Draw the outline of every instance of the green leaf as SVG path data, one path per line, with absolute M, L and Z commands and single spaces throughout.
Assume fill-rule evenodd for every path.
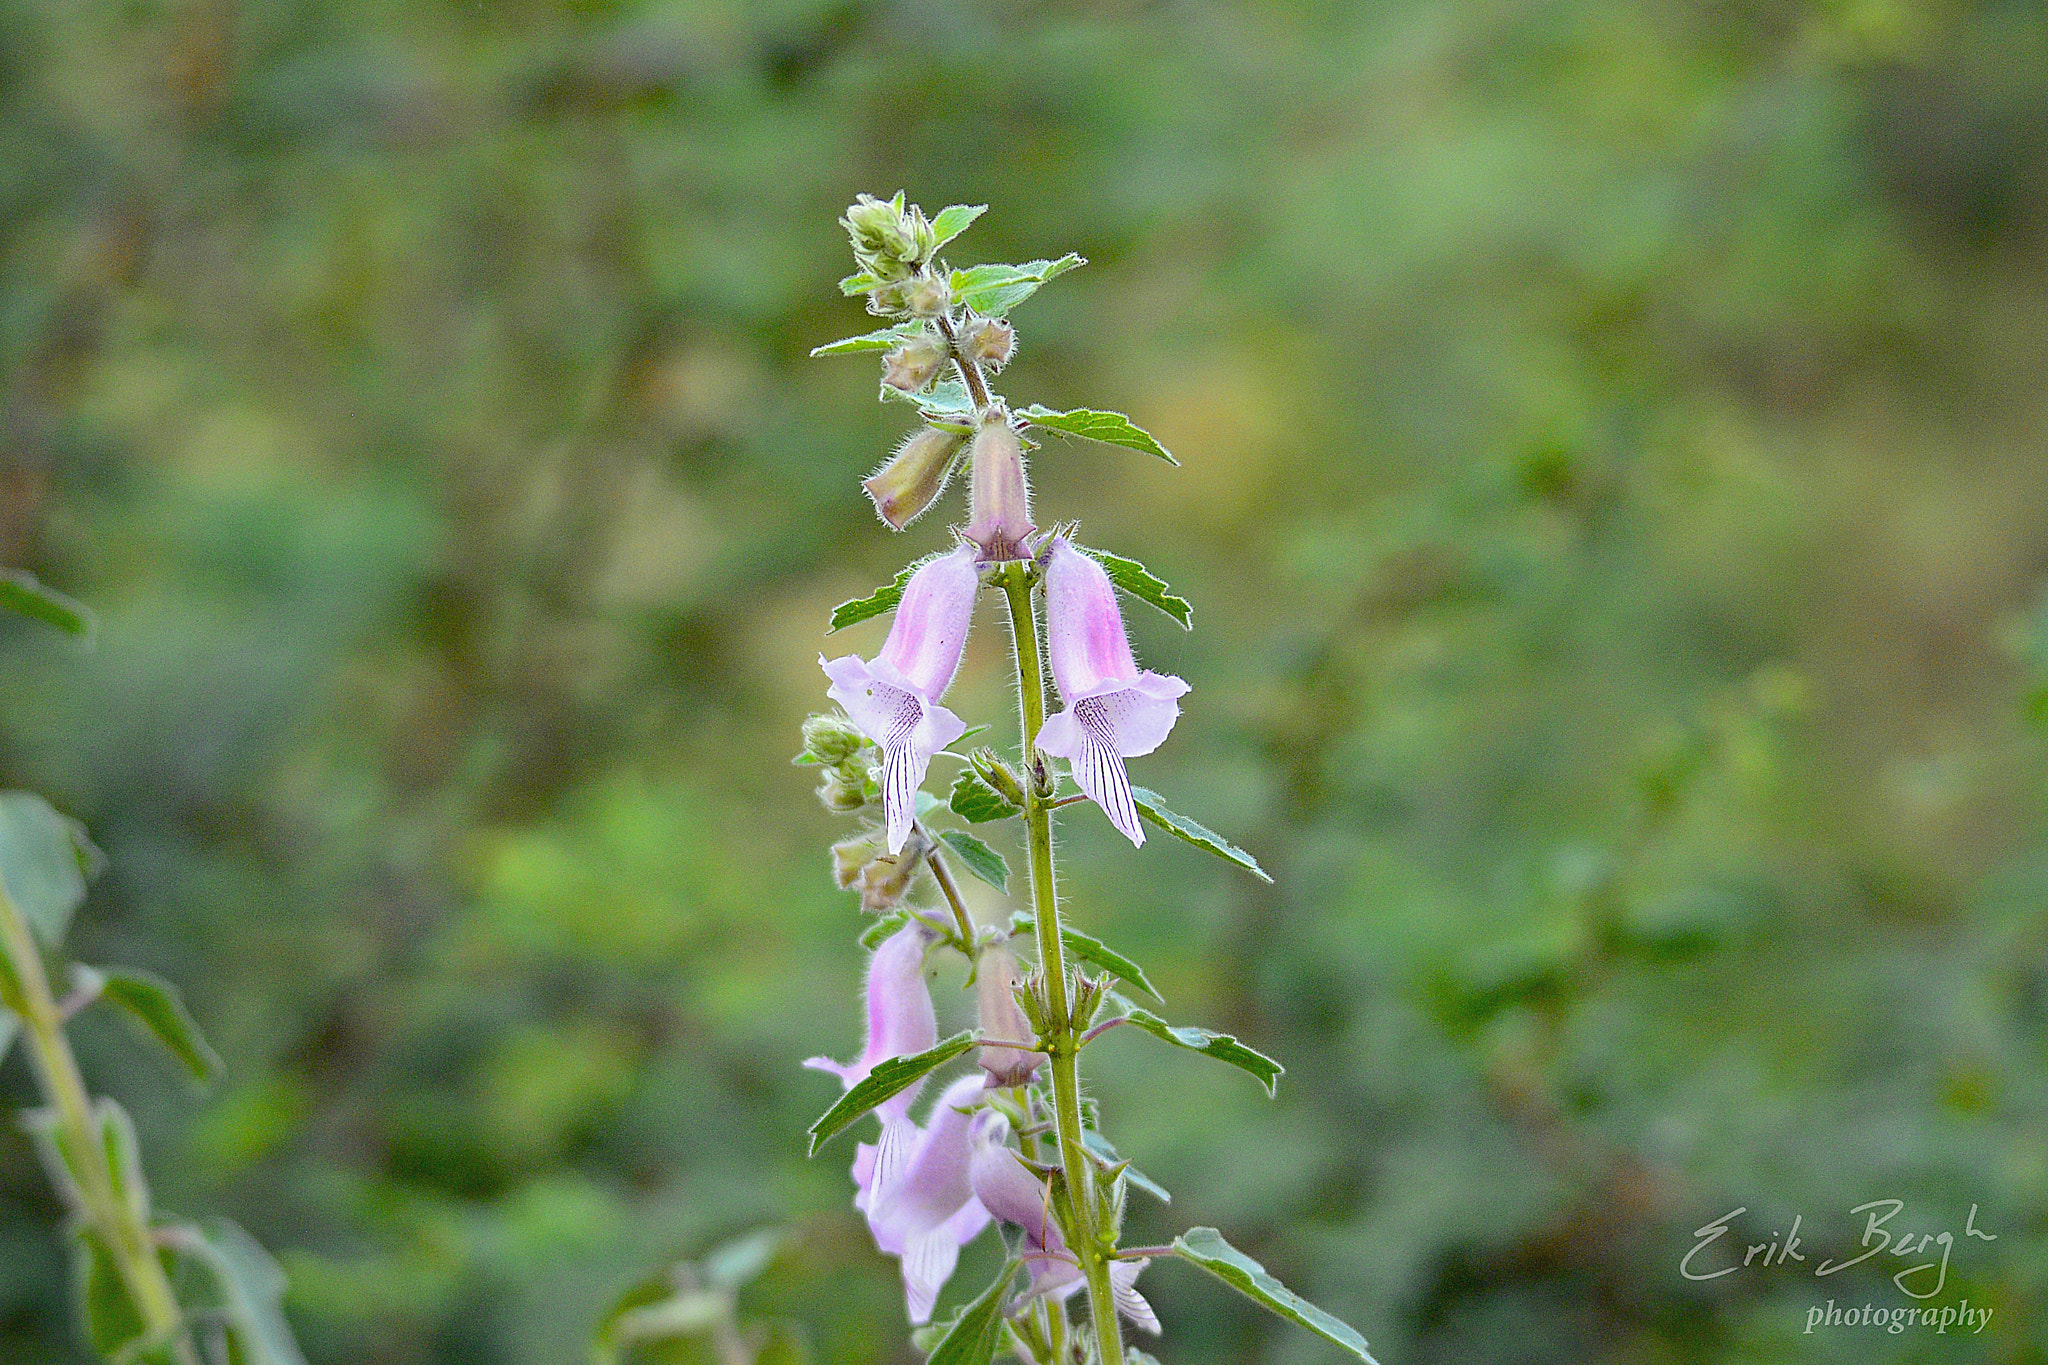
M 95 619 L 92 612 L 82 604 L 40 583 L 34 575 L 23 570 L 0 568 L 0 607 L 45 623 L 74 636 L 89 640 L 95 631 Z
M 946 1327 L 943 1336 L 931 1350 L 925 1365 L 989 1365 L 1002 1339 L 1003 1311 L 1007 1304 L 1009 1287 L 1015 1276 L 1016 1262 L 1006 1261 L 995 1280 L 978 1296 L 962 1308 Z
M 1244 1070 L 1260 1082 L 1270 1097 L 1277 1094 L 1277 1080 L 1286 1070 L 1281 1064 L 1244 1044 L 1233 1036 L 1191 1026 L 1176 1026 L 1112 993 L 1113 997 L 1124 1010 L 1127 1022 L 1175 1046 L 1200 1053 Z
M 46 1172 L 66 1207 L 82 1218 L 90 1213 L 83 1191 L 101 1183 L 87 1171 L 88 1163 L 101 1162 L 114 1182 L 117 1192 L 139 1220 L 147 1221 L 150 1209 L 149 1186 L 141 1167 L 139 1147 L 132 1121 L 122 1106 L 109 1097 L 94 1099 L 91 1116 L 97 1127 L 100 1151 L 80 1150 L 57 1108 L 47 1106 L 22 1112 L 19 1122 L 34 1144 Z
M 866 930 L 859 938 L 860 945 L 871 952 L 901 928 L 909 919 L 908 913 L 900 910 L 884 916 Z
M 892 349 L 907 337 L 923 333 L 923 323 L 907 322 L 815 347 L 808 353 L 812 358 L 885 351 Z
M 1140 600 L 1152 605 L 1177 621 L 1184 630 L 1192 630 L 1192 607 L 1186 600 L 1172 593 L 1166 583 L 1155 576 L 1140 562 L 1099 550 L 1083 549 L 1085 553 L 1099 562 L 1114 585 Z
M 1344 1349 L 1368 1365 L 1377 1365 L 1364 1338 L 1347 1324 L 1296 1295 L 1268 1273 L 1261 1264 L 1231 1246 L 1214 1227 L 1196 1227 L 1176 1238 L 1171 1247 L 1175 1253 L 1269 1310 Z
M 827 634 L 835 633 L 839 630 L 893 610 L 899 602 L 910 577 L 923 561 L 900 570 L 892 583 L 879 588 L 867 598 L 850 600 L 835 607 L 831 616 Z
M 1124 414 L 1112 411 L 1085 409 L 1058 411 L 1034 403 L 1017 414 L 1039 427 L 1104 443 L 1114 444 L 1153 455 L 1177 467 L 1180 463 L 1155 437 L 1136 425 Z
M 878 391 L 881 400 L 905 403 L 916 406 L 929 422 L 952 429 L 963 424 L 971 431 L 973 427 L 971 420 L 956 423 L 948 419 L 972 419 L 976 406 L 962 380 L 953 374 L 934 380 L 927 388 L 914 392 L 907 392 L 882 383 Z
M 885 283 L 870 274 L 862 272 L 844 278 L 837 283 L 843 295 L 851 296 L 865 293 Z
M 947 830 L 940 834 L 941 841 L 958 856 L 963 865 L 978 878 L 1000 891 L 1007 892 L 1009 869 L 1006 861 L 1001 855 L 980 839 L 963 831 Z
M 55 949 L 64 938 L 72 913 L 85 896 L 87 876 L 96 874 L 104 858 L 86 837 L 82 826 L 60 814 L 41 798 L 26 792 L 0 792 L 0 881 L 46 948 Z
M 139 1025 L 160 1042 L 201 1082 L 212 1081 L 223 1069 L 223 1065 L 184 1006 L 177 988 L 152 974 L 134 968 L 74 968 L 80 988 L 124 1009 Z
M 1136 988 L 1152 998 L 1163 1002 L 1163 997 L 1152 984 L 1138 964 L 1094 938 L 1072 927 L 1062 924 L 1062 940 L 1069 954 L 1102 970 Z M 1018 911 L 1012 916 L 1011 931 L 1036 933 L 1036 923 L 1030 911 Z
M 869 1075 L 850 1090 L 809 1128 L 809 1154 L 814 1156 L 823 1144 L 870 1110 L 899 1093 L 935 1069 L 963 1053 L 975 1044 L 972 1031 L 962 1031 L 922 1053 L 888 1059 L 878 1064 Z
M 142 1167 L 139 1141 L 132 1119 L 122 1105 L 110 1098 L 102 1097 L 94 1101 L 94 1110 L 99 1123 L 102 1147 L 108 1170 L 113 1180 L 115 1194 L 123 1200 L 136 1221 L 146 1225 L 151 1219 L 151 1197 L 148 1183 Z
M 0 1006 L 0 1062 L 4 1062 L 19 1028 L 19 1019 L 10 1011 Z
M 985 823 L 1019 814 L 1021 810 L 1006 799 L 971 769 L 964 769 L 956 776 L 949 800 L 949 806 L 954 814 L 971 823 Z
M 942 248 L 962 232 L 987 210 L 988 206 L 984 205 L 953 205 L 943 209 L 931 222 L 936 239 L 935 251 Z
M 202 1261 L 212 1272 L 220 1293 L 222 1310 L 230 1335 L 231 1359 L 238 1365 L 307 1365 L 281 1307 L 288 1279 L 266 1250 L 240 1226 L 224 1218 L 211 1218 L 198 1228 L 188 1225 L 180 1229 L 179 1245 Z
M 86 1340 L 96 1356 L 111 1361 L 144 1338 L 148 1328 L 127 1293 L 114 1255 L 91 1224 L 81 1222 L 76 1229 L 72 1260 L 74 1294 Z
M 1029 297 L 1044 283 L 1086 263 L 1082 257 L 1069 253 L 1056 260 L 1034 260 L 1023 265 L 987 264 L 953 271 L 951 281 L 954 301 L 986 316 L 1000 316 Z
M 1135 804 L 1142 817 L 1178 838 L 1240 867 L 1270 885 L 1272 879 L 1249 853 L 1194 821 L 1171 810 L 1155 792 L 1134 785 L 1132 792 Z
M 716 1288 L 736 1289 L 758 1277 L 766 1268 L 786 1240 L 784 1229 L 769 1226 L 723 1243 L 705 1256 L 700 1263 L 705 1282 Z
M 1124 1178 L 1153 1196 L 1163 1203 L 1171 1203 L 1171 1194 L 1133 1165 L 1124 1162 L 1107 1138 L 1094 1129 L 1084 1127 L 1082 1135 L 1084 1144 L 1094 1153 L 1112 1165 L 1122 1165 Z

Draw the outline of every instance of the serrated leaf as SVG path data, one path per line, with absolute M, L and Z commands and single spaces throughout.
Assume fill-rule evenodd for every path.
M 931 222 L 936 244 L 934 250 L 942 248 L 962 232 L 987 210 L 988 206 L 984 205 L 951 205 L 941 211 Z
M 1060 411 L 1033 404 L 1017 413 L 1036 426 L 1074 436 L 1133 449 L 1155 456 L 1177 467 L 1180 463 L 1156 438 L 1135 424 L 1124 414 L 1107 410 L 1077 409 Z
M 201 1259 L 212 1272 L 221 1296 L 221 1309 L 231 1336 L 231 1358 L 239 1365 L 307 1365 L 281 1305 L 288 1283 L 285 1274 L 265 1249 L 239 1225 L 224 1218 L 211 1218 L 201 1226 L 181 1228 L 180 1245 Z
M 73 912 L 85 896 L 87 876 L 96 873 L 103 857 L 86 836 L 83 827 L 55 811 L 45 800 L 27 792 L 0 792 L 0 881 L 46 949 L 60 946 Z
M 949 799 L 949 806 L 953 813 L 969 823 L 985 823 L 1020 814 L 1020 809 L 1006 799 L 970 768 L 963 770 L 956 776 Z
M 43 622 L 73 636 L 89 640 L 95 629 L 94 614 L 81 603 L 44 585 L 32 574 L 23 570 L 0 568 L 0 608 Z
M 963 865 L 978 878 L 1000 891 L 1007 892 L 1009 869 L 1006 860 L 996 851 L 980 839 L 963 831 L 947 830 L 940 834 L 941 841 L 958 856 Z
M 1244 1070 L 1260 1082 L 1270 1097 L 1277 1095 L 1277 1081 L 1285 1072 L 1284 1066 L 1243 1043 L 1233 1036 L 1194 1026 L 1176 1026 L 1112 993 L 1112 997 L 1123 1010 L 1126 1022 L 1172 1045 L 1204 1055 Z
M 1249 853 L 1193 820 L 1172 811 L 1155 792 L 1134 785 L 1132 792 L 1135 804 L 1142 817 L 1176 837 L 1240 867 L 1269 884 L 1273 880 Z
M 876 1065 L 869 1075 L 847 1092 L 810 1127 L 808 1154 L 814 1156 L 823 1144 L 870 1110 L 904 1090 L 935 1069 L 963 1053 L 974 1045 L 972 1031 L 962 1031 L 921 1053 L 887 1059 Z
M 1062 924 L 1062 940 L 1068 954 L 1100 969 L 1136 988 L 1152 998 L 1163 1002 L 1163 997 L 1147 978 L 1141 966 L 1098 940 L 1070 926 Z M 1018 911 L 1012 916 L 1011 931 L 1036 933 L 1035 919 L 1029 911 Z
M 827 634 L 835 633 L 839 630 L 893 610 L 899 603 L 909 579 L 919 564 L 914 564 L 901 570 L 891 583 L 883 586 L 867 597 L 840 603 L 832 612 Z
M 1003 1311 L 1007 1304 L 1009 1287 L 1015 1276 L 1016 1262 L 1006 1260 L 996 1279 L 979 1295 L 960 1310 L 929 1354 L 925 1365 L 989 1365 L 1002 1339 Z
M 954 301 L 986 316 L 1000 316 L 1029 297 L 1044 283 L 1086 263 L 1082 257 L 1069 253 L 1055 260 L 1035 260 L 1022 265 L 988 264 L 952 271 L 951 282 Z
M 1084 1144 L 1094 1153 L 1112 1165 L 1122 1165 L 1124 1177 L 1131 1183 L 1164 1203 L 1171 1203 L 1171 1194 L 1133 1165 L 1124 1162 L 1107 1138 L 1094 1129 L 1084 1127 L 1082 1135 Z
M 96 992 L 100 998 L 118 1006 L 176 1057 L 199 1082 L 214 1080 L 224 1066 L 185 1008 L 177 988 L 150 973 L 130 968 L 80 968 L 75 969 L 81 988 Z
M 889 351 L 906 338 L 923 333 L 922 323 L 911 322 L 898 324 L 857 336 L 846 338 L 813 348 L 809 353 L 812 358 L 884 351 Z
M 1083 548 L 1084 552 L 1101 564 L 1113 584 L 1132 596 L 1153 606 L 1174 619 L 1186 630 L 1192 630 L 1192 604 L 1171 592 L 1166 583 L 1154 575 L 1140 562 L 1099 550 Z
M 1214 1227 L 1194 1227 L 1173 1241 L 1173 1252 L 1269 1310 L 1338 1346 L 1369 1365 L 1377 1365 L 1362 1335 L 1337 1318 L 1296 1295 L 1268 1273 L 1261 1264 L 1230 1245 Z

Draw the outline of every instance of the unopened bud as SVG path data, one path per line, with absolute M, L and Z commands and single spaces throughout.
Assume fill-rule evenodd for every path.
M 987 369 L 998 372 L 1007 362 L 1014 351 L 1015 336 L 1013 326 L 1001 318 L 976 318 L 960 329 L 958 343 L 962 356 Z
M 950 281 L 921 273 L 902 286 L 902 301 L 904 309 L 915 316 L 923 318 L 937 317 L 945 313 L 952 302 Z
M 862 910 L 877 913 L 889 910 L 901 903 L 932 845 L 919 828 L 913 827 L 902 850 L 896 854 L 883 854 L 870 860 L 858 873 L 857 880 Z
M 928 259 L 935 246 L 935 233 L 921 211 L 913 205 L 906 213 L 901 192 L 886 202 L 861 193 L 840 221 L 848 232 L 856 262 L 879 280 L 890 281 L 903 279 Z
M 930 338 L 914 338 L 903 343 L 889 352 L 884 359 L 883 383 L 906 393 L 916 393 L 928 385 L 948 359 L 948 352 L 944 344 Z
M 1018 1041 L 1036 1040 L 1037 1033 L 1017 997 L 1018 962 L 1006 947 L 992 946 L 983 949 L 976 964 L 976 985 L 979 1029 L 983 1036 Z M 1028 1084 L 1045 1055 L 1021 1048 L 983 1046 L 978 1063 L 987 1074 L 990 1089 Z
M 868 799 L 865 780 L 849 780 L 844 770 L 836 768 L 827 772 L 817 789 L 818 796 L 828 810 L 841 814 L 857 813 L 866 806 Z
M 842 889 L 851 889 L 859 878 L 862 870 L 876 855 L 877 847 L 870 839 L 858 839 L 838 843 L 831 847 L 834 882 Z
M 920 515 L 943 493 L 965 438 L 960 434 L 927 426 L 907 436 L 890 460 L 862 483 L 880 518 L 899 532 Z
M 984 747 L 970 754 L 969 761 L 976 774 L 1004 799 L 1021 808 L 1025 803 L 1023 792 L 1016 776 L 995 750 Z
M 806 753 L 825 764 L 837 765 L 850 758 L 870 742 L 848 717 L 835 714 L 814 714 L 805 720 L 802 730 Z
M 1034 1039 L 1051 1032 L 1052 1017 L 1046 990 L 1046 980 L 1042 967 L 1035 967 L 1017 982 L 1012 994 L 1031 1026 L 1031 1035 Z
M 1026 558 L 1023 542 L 1036 528 L 1031 520 L 1029 493 L 1021 444 L 1005 413 L 999 408 L 985 415 L 972 444 L 970 482 L 970 522 L 963 534 L 980 549 L 983 562 Z
M 1078 1031 L 1086 1030 L 1092 1024 L 1104 1001 L 1108 982 L 1108 977 L 1091 977 L 1084 973 L 1078 973 L 1072 990 L 1071 1013 L 1074 1028 Z

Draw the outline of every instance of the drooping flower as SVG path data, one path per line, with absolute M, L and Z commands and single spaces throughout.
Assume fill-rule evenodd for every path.
M 1005 412 L 998 408 L 985 414 L 971 446 L 970 491 L 970 522 L 962 534 L 979 548 L 982 561 L 1001 561 L 1025 558 L 1024 540 L 1037 529 L 1031 519 L 1030 501 L 1021 443 Z
M 1040 750 L 1068 759 L 1074 780 L 1136 846 L 1145 841 L 1123 759 L 1151 753 L 1166 739 L 1179 715 L 1178 698 L 1191 690 L 1182 678 L 1137 669 L 1113 587 L 1102 565 L 1061 538 L 1053 541 L 1045 574 L 1048 643 L 1052 669 L 1065 709 L 1044 721 L 1035 742 Z
M 969 1178 L 972 1115 L 965 1111 L 978 1103 L 983 1088 L 980 1076 L 971 1074 L 956 1081 L 940 1095 L 923 1127 L 901 1114 L 885 1118 L 879 1143 L 859 1145 L 852 1172 L 858 1190 L 854 1205 L 865 1214 L 879 1250 L 900 1258 L 908 1317 L 913 1324 L 928 1322 L 938 1294 L 956 1266 L 959 1250 L 987 1225 L 991 1216 L 977 1198 Z
M 915 796 L 933 755 L 966 732 L 966 724 L 939 702 L 957 671 L 971 621 L 978 582 L 975 547 L 964 544 L 951 553 L 926 561 L 908 580 L 883 649 L 872 663 L 853 655 L 819 662 L 832 682 L 827 692 L 883 751 L 882 787 L 888 850 L 899 854 L 907 840 L 915 812 Z
M 924 512 L 944 491 L 964 436 L 927 425 L 905 439 L 890 460 L 862 483 L 884 523 L 899 531 Z
M 1019 970 L 1015 956 L 1005 947 L 988 946 L 978 956 L 975 972 L 979 1029 L 985 1037 L 1024 1041 L 1033 1041 L 1036 1032 L 1014 995 Z M 1015 1047 L 982 1047 L 978 1064 L 988 1075 L 987 1085 L 993 1088 L 1027 1084 L 1046 1059 L 1043 1053 Z
M 924 956 L 929 941 L 924 930 L 911 922 L 878 946 L 870 961 L 866 984 L 866 1037 L 862 1054 L 855 1062 L 842 1064 L 821 1056 L 806 1060 L 803 1066 L 837 1075 L 846 1090 L 868 1077 L 876 1065 L 889 1058 L 915 1054 L 932 1048 L 937 1040 L 936 1014 L 924 974 Z M 922 1080 L 877 1107 L 886 1128 L 892 1120 L 904 1120 Z
M 976 1197 L 991 1216 L 1017 1227 L 1022 1235 L 1022 1261 L 1031 1278 L 1024 1297 L 1051 1294 L 1064 1298 L 1079 1289 L 1085 1278 L 1052 1211 L 1050 1187 L 1024 1166 L 1018 1154 L 1007 1145 L 1009 1122 L 1001 1113 L 989 1109 L 973 1117 L 969 1178 Z M 1148 1260 L 1113 1261 L 1110 1268 L 1113 1296 L 1119 1312 L 1141 1329 L 1156 1335 L 1161 1328 L 1151 1307 L 1135 1288 L 1135 1282 Z

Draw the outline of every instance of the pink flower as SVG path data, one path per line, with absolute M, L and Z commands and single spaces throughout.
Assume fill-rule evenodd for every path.
M 1084 1277 L 1052 1212 L 1050 1190 L 1007 1145 L 1009 1122 L 1002 1114 L 989 1109 L 974 1117 L 969 1172 L 974 1195 L 991 1216 L 1017 1227 L 1022 1234 L 1023 1263 L 1031 1279 L 1024 1298 L 1050 1293 L 1065 1298 L 1083 1285 Z M 1134 1285 L 1147 1260 L 1114 1261 L 1109 1269 L 1118 1312 L 1142 1329 L 1156 1336 L 1161 1328 L 1153 1311 Z
M 1067 759 L 1076 784 L 1101 807 L 1114 826 L 1138 846 L 1145 841 L 1123 760 L 1153 752 L 1169 734 L 1179 715 L 1178 698 L 1191 689 L 1181 678 L 1137 669 L 1112 585 L 1102 565 L 1061 538 L 1053 542 L 1045 575 L 1047 626 L 1052 670 L 1066 709 L 1046 719 L 1035 740 L 1038 749 Z
M 1005 413 L 998 408 L 985 416 L 975 436 L 970 453 L 970 522 L 962 534 L 979 549 L 983 561 L 1002 561 L 1026 558 L 1024 542 L 1036 529 L 1031 519 L 1029 491 L 1020 440 Z
M 927 939 L 924 929 L 911 922 L 882 943 L 871 957 L 866 984 L 867 1017 L 865 1046 L 859 1060 L 844 1065 L 822 1056 L 806 1060 L 803 1066 L 837 1075 L 848 1091 L 866 1078 L 880 1062 L 894 1057 L 911 1055 L 931 1049 L 937 1042 L 935 1011 L 923 970 Z M 885 1126 L 893 1119 L 903 1119 L 923 1082 L 919 1081 L 877 1108 Z
M 966 1110 L 979 1103 L 984 1083 L 977 1073 L 956 1080 L 938 1099 L 924 1127 L 899 1114 L 884 1121 L 881 1139 L 876 1145 L 861 1144 L 852 1169 L 858 1191 L 854 1205 L 865 1214 L 878 1248 L 900 1259 L 908 1317 L 913 1324 L 928 1322 L 937 1296 L 956 1266 L 959 1250 L 987 1225 L 991 1216 L 975 1196 L 969 1177 L 971 1116 Z
M 915 815 L 915 797 L 933 755 L 964 733 L 967 727 L 953 712 L 938 704 L 957 672 L 971 620 L 978 583 L 976 548 L 963 544 L 951 553 L 925 561 L 908 580 L 885 644 L 872 664 L 854 655 L 819 662 L 832 683 L 827 692 L 883 751 L 882 785 L 889 853 L 901 852 Z

